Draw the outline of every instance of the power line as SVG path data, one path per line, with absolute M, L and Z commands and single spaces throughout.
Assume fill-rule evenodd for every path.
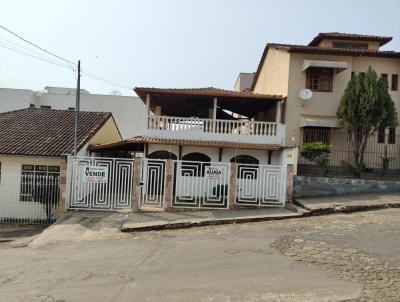
M 53 56 L 59 59 L 75 66 L 76 66 L 76 63 L 73 62 L 59 56 L 39 46 L 34 43 L 29 41 L 21 36 L 15 33 L 9 29 L 1 25 L 0 24 L 0 28 L 1 28 L 6 31 L 20 39 L 25 42 L 39 49 L 44 52 Z
M 122 88 L 131 90 L 133 88 L 128 86 L 127 86 L 110 81 L 97 76 L 89 73 L 85 71 L 82 71 L 82 75 L 83 74 L 96 80 L 101 81 L 108 84 Z
M 14 47 L 8 45 L 0 41 L 0 47 L 4 48 L 29 57 L 44 61 L 48 63 L 50 63 L 67 69 L 71 69 L 72 68 L 68 67 L 67 66 L 57 62 L 53 61 L 50 60 L 43 57 L 37 56 L 38 55 L 33 55 L 29 53 L 22 51 Z
M 19 53 L 23 55 L 38 59 L 49 63 L 57 65 L 64 68 L 68 68 L 68 67 L 50 59 L 50 58 L 43 55 L 35 51 L 8 40 L 4 38 L 0 37 L 0 38 L 8 42 L 8 44 L 0 41 L 0 47 Z M 70 67 L 75 73 L 76 69 L 77 64 L 73 62 L 55 54 L 24 38 L 16 33 L 5 27 L 0 24 L 0 28 L 1 28 L 14 36 L 36 48 L 68 64 L 69 68 Z M 106 83 L 110 85 L 115 86 L 126 89 L 131 90 L 132 88 L 103 78 L 85 71 L 82 71 L 82 73 L 89 77 L 102 82 Z M 25 52 L 29 51 L 35 54 L 35 55 Z M 25 50 L 18 49 L 18 47 L 23 49 Z M 74 76 L 76 77 L 76 75 L 74 72 Z M 9 45 L 11 44 L 15 46 Z

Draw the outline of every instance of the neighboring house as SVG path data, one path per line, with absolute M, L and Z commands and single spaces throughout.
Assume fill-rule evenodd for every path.
M 178 89 L 146 88 L 135 88 L 135 91 L 147 106 L 147 127 L 140 135 L 111 145 L 115 148 L 120 145 L 138 145 L 139 151 L 145 152 L 145 157 L 153 158 L 194 159 L 196 154 L 200 157 L 213 161 L 229 162 L 234 160 L 236 155 L 248 159 L 248 163 L 277 164 L 284 140 L 285 126 L 281 121 L 281 105 L 286 98 L 278 95 L 255 94 L 247 92 L 238 92 L 214 88 Z M 104 146 L 90 148 L 92 150 L 101 148 L 105 152 Z M 235 118 L 239 115 L 243 118 Z
M 400 111 L 400 96 L 399 85 L 400 63 L 400 52 L 381 50 L 379 49 L 393 39 L 390 37 L 340 33 L 320 33 L 307 45 L 298 45 L 267 43 L 250 88 L 253 93 L 276 94 L 287 96 L 283 111 L 283 119 L 286 124 L 285 145 L 299 145 L 306 138 L 312 136 L 312 140 L 321 140 L 329 143 L 335 140 L 335 131 L 342 126 L 336 117 L 336 111 L 347 84 L 353 74 L 365 72 L 370 65 L 378 74 L 387 78 L 389 86 L 389 91 L 396 105 L 397 111 Z M 304 101 L 299 96 L 299 92 L 306 88 L 312 90 L 312 96 L 310 100 Z M 395 129 L 386 129 L 386 132 L 395 135 Z
M 49 202 L 55 206 L 58 204 L 58 187 L 61 167 L 66 164 L 66 156 L 72 154 L 74 150 L 74 135 L 75 111 L 29 108 L 0 113 L 0 222 L 5 219 L 43 219 L 47 217 L 42 202 Z M 88 146 L 115 142 L 121 140 L 121 136 L 111 113 L 99 112 L 80 112 L 80 129 L 78 139 L 78 155 L 86 155 Z M 53 210 L 52 216 L 56 215 Z
M 126 157 L 131 157 L 133 152 L 138 157 L 143 157 L 141 188 L 141 206 L 203 208 L 225 208 L 244 205 L 256 206 L 271 205 L 284 205 L 286 199 L 286 174 L 287 154 L 283 147 L 285 130 L 285 126 L 281 121 L 281 106 L 286 97 L 279 95 L 256 94 L 249 92 L 230 91 L 216 88 L 175 89 L 147 88 L 137 87 L 135 91 L 146 105 L 147 111 L 147 126 L 141 135 L 115 143 L 94 146 L 90 149 L 94 154 L 110 157 L 126 152 Z M 172 197 L 172 202 L 163 201 Z M 173 165 L 168 169 L 169 160 Z
M 145 120 L 144 115 L 145 111 L 145 107 L 138 97 L 111 95 L 92 94 L 81 88 L 80 105 L 80 110 L 84 111 L 105 112 L 111 112 L 117 124 L 123 138 L 128 138 L 141 133 L 141 131 L 144 127 Z M 0 88 L 0 112 L 3 112 L 31 107 L 52 109 L 71 110 L 75 110 L 76 98 L 76 89 L 72 88 L 54 87 L 47 86 L 44 91 L 36 91 L 21 89 L 16 89 Z M 135 119 L 135 123 L 131 122 Z

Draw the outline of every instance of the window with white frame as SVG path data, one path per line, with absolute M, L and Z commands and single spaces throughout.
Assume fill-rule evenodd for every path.
M 35 165 L 27 164 L 23 164 L 22 166 L 20 188 L 20 202 L 41 202 L 45 199 L 51 198 L 52 199 L 56 199 L 58 196 L 58 189 L 60 170 L 60 166 Z

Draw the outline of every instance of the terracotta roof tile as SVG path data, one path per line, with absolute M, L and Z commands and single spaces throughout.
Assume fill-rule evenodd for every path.
M 151 137 L 143 135 L 137 136 L 116 143 L 101 145 L 91 146 L 89 149 L 93 151 L 95 150 L 106 149 L 111 147 L 115 147 L 132 144 L 139 143 L 159 144 L 172 145 L 194 146 L 201 147 L 219 147 L 239 149 L 245 149 L 268 150 L 279 150 L 283 148 L 283 146 L 276 144 L 263 144 L 245 143 L 241 143 L 222 141 L 212 141 L 177 139 L 171 139 Z
M 335 39 L 346 40 L 367 41 L 374 41 L 379 42 L 380 46 L 384 45 L 392 40 L 392 37 L 384 36 L 367 35 L 359 34 L 344 33 L 334 32 L 327 32 L 325 33 L 320 33 L 307 45 L 310 46 L 317 46 L 320 41 L 324 39 Z
M 74 137 L 75 111 L 32 108 L 0 113 L 0 154 L 17 155 L 56 156 L 60 156 L 72 153 L 74 148 Z M 82 147 L 104 124 L 112 116 L 111 113 L 97 112 L 88 112 L 80 111 L 80 130 L 78 142 L 78 146 Z
M 395 58 L 400 58 L 400 52 L 392 51 L 377 51 L 360 49 L 338 48 L 331 48 L 311 46 L 298 45 L 288 44 L 268 43 L 265 48 L 260 61 L 256 72 L 253 81 L 251 89 L 254 90 L 255 84 L 256 83 L 268 52 L 269 48 L 273 48 L 277 49 L 284 50 L 290 53 L 302 53 L 315 54 L 328 55 L 351 56 L 363 56 L 372 57 Z
M 248 91 L 244 92 L 241 92 L 210 87 L 202 88 L 170 88 L 136 87 L 134 90 L 141 98 L 144 102 L 147 93 L 160 93 L 165 94 L 186 95 L 197 96 L 224 97 L 241 98 L 264 99 L 272 99 L 281 100 L 285 98 L 281 95 L 273 95 L 259 94 Z

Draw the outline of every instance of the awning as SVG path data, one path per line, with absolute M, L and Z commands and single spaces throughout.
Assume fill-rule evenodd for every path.
M 347 62 L 336 61 L 332 61 L 312 60 L 304 60 L 303 62 L 303 66 L 302 71 L 304 71 L 311 67 L 318 67 L 331 68 L 336 69 L 337 74 L 338 73 L 346 69 L 347 69 L 348 65 Z
M 305 115 L 301 115 L 300 118 L 300 122 L 299 127 L 319 127 L 336 128 L 340 128 L 342 127 L 342 123 L 340 121 L 337 117 L 329 116 L 319 116 Z

